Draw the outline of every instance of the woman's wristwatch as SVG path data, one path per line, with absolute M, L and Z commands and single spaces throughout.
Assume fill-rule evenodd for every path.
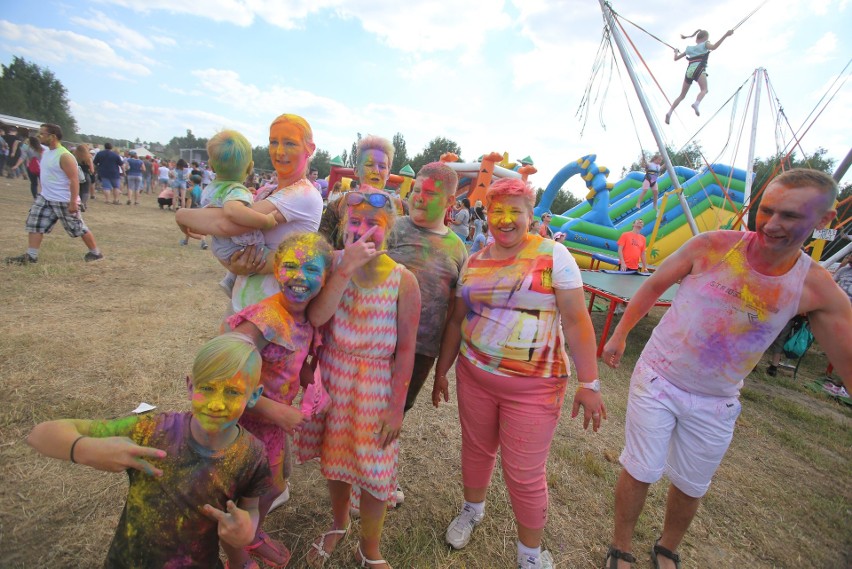
M 599 379 L 596 379 L 590 382 L 578 382 L 578 389 L 588 389 L 594 392 L 601 392 L 601 384 Z

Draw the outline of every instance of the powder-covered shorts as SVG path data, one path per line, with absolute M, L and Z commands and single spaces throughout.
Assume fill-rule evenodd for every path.
M 42 195 L 38 195 L 31 207 L 26 221 L 25 228 L 28 233 L 37 233 L 41 234 L 50 233 L 56 222 L 61 221 L 64 228 L 70 237 L 80 237 L 89 231 L 82 219 L 79 211 L 73 214 L 68 211 L 68 202 L 47 201 Z
M 653 483 L 660 479 L 664 473 L 675 486 L 689 496 L 699 498 L 704 495 L 731 442 L 736 421 L 741 411 L 741 405 L 737 397 L 718 397 L 693 394 L 680 389 L 655 372 L 641 357 L 631 378 L 625 429 L 625 447 L 620 457 L 620 462 L 631 476 L 640 482 Z

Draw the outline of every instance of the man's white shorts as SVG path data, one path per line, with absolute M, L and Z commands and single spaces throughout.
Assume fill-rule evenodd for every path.
M 632 373 L 626 418 L 626 439 L 620 462 L 631 476 L 640 482 L 651 483 L 658 481 L 664 473 L 676 487 L 689 496 L 700 499 L 707 491 L 712 478 L 729 446 L 742 407 L 737 397 L 715 397 L 689 393 L 676 387 L 657 374 L 641 357 Z

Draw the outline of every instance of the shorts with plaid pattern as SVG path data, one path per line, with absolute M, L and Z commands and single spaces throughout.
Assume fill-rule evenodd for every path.
M 68 210 L 68 202 L 47 201 L 40 194 L 31 207 L 26 222 L 25 228 L 28 233 L 50 233 L 56 222 L 61 221 L 64 228 L 71 237 L 80 237 L 89 231 L 78 211 L 72 214 Z

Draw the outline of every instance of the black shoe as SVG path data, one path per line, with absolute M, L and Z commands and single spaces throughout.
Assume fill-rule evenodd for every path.
M 5 263 L 9 265 L 21 265 L 34 264 L 38 262 L 38 259 L 31 257 L 29 254 L 25 253 L 18 256 L 9 257 L 5 258 Z
M 768 375 L 773 377 L 777 376 L 778 370 L 778 368 L 774 365 L 770 364 L 767 369 L 767 373 Z
M 84 260 L 87 262 L 95 261 L 100 260 L 104 258 L 104 255 L 100 253 L 94 253 L 90 251 L 91 252 L 87 252 L 84 256 Z

